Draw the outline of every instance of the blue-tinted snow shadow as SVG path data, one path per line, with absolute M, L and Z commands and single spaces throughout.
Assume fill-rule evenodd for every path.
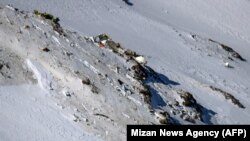
M 151 104 L 152 108 L 157 109 L 166 106 L 166 103 L 162 97 L 159 91 L 155 89 L 156 88 L 152 85 L 156 83 L 162 84 L 166 86 L 174 86 L 179 85 L 181 84 L 177 82 L 168 78 L 166 75 L 159 73 L 155 71 L 151 68 L 149 66 L 145 66 L 146 69 L 145 69 L 147 77 L 147 78 L 144 82 L 147 86 L 151 94 Z M 210 125 L 215 124 L 216 121 L 212 121 L 214 116 L 214 115 L 218 114 L 213 111 L 202 106 L 203 105 L 198 104 L 200 111 L 202 114 L 202 121 L 206 124 Z M 172 120 L 174 124 L 180 124 L 178 121 L 173 118 Z
M 212 125 L 217 123 L 213 123 L 212 118 L 213 120 L 214 115 L 218 114 L 216 113 L 215 112 L 200 105 L 202 110 L 202 115 L 203 113 L 202 118 L 203 122 L 209 125 Z
M 156 78 L 154 82 L 155 83 L 161 83 L 167 85 L 181 85 L 177 82 L 169 79 L 166 75 L 159 73 L 155 72 L 157 73 L 157 77 L 158 75 L 159 77 L 158 81 Z
M 160 83 L 162 84 L 172 86 L 179 85 L 181 84 L 173 80 L 170 80 L 166 75 L 159 73 L 155 71 L 151 68 L 149 66 L 145 66 L 146 70 L 147 77 L 148 79 L 147 78 L 146 83 Z
M 151 94 L 151 106 L 155 109 L 166 106 L 166 102 L 163 100 L 161 96 L 158 92 L 159 91 L 157 91 L 152 87 L 149 86 L 149 90 Z
M 158 83 L 169 86 L 177 85 L 181 85 L 178 82 L 171 80 L 165 75 L 154 71 L 153 69 L 147 66 L 145 66 L 146 70 L 147 78 L 144 83 L 147 85 L 151 94 L 151 106 L 154 108 L 158 108 L 166 106 L 166 102 L 163 99 L 159 92 L 152 86 L 150 85 L 157 83 Z

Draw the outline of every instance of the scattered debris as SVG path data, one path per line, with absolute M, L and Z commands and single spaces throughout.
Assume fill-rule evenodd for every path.
M 83 83 L 81 84 L 88 85 L 91 87 L 91 92 L 96 93 L 94 94 L 99 94 L 100 90 L 94 83 L 91 83 L 90 79 L 88 77 L 84 77 L 84 79 L 83 77 L 81 82 Z
M 142 65 L 138 63 L 134 63 L 136 64 L 132 66 L 131 69 L 133 71 L 134 77 L 133 75 L 134 79 L 139 80 L 145 80 L 146 78 L 146 72 Z
M 45 12 L 45 13 L 37 11 L 38 10 L 34 10 L 34 14 L 43 18 L 44 19 L 51 21 L 51 24 L 53 28 L 53 30 L 57 31 L 60 35 L 66 36 L 66 35 L 63 30 L 63 29 L 60 24 L 59 21 L 61 20 L 57 17 L 54 17 L 54 16 Z
M 225 51 L 230 52 L 234 52 L 234 50 L 230 47 L 227 46 L 223 44 L 220 44 L 220 45 Z
M 115 71 L 116 73 L 120 73 L 120 67 L 118 65 L 115 69 Z
M 71 92 L 70 91 L 65 89 L 65 90 L 62 91 L 62 92 L 65 96 L 70 97 L 75 93 Z
M 229 62 L 224 63 L 225 66 L 228 67 L 229 67 Z
M 130 119 L 130 116 L 124 113 L 122 113 L 123 116 L 129 119 Z
M 74 112 L 80 112 L 79 109 L 75 108 L 74 107 Z
M 108 47 L 115 53 L 120 54 L 122 54 L 121 50 L 123 50 L 119 47 L 121 47 L 120 44 L 115 42 L 111 40 L 109 40 L 106 42 Z
M 184 100 L 182 104 L 185 106 L 191 107 L 192 105 L 197 104 L 196 100 L 194 98 L 191 93 L 182 91 L 180 92 L 179 90 L 180 97 Z
M 146 64 L 145 58 L 142 56 L 137 56 L 139 57 L 135 57 L 135 60 L 140 64 Z
M 0 64 L 0 72 L 1 76 L 5 77 L 3 78 L 11 79 L 12 77 L 10 70 L 10 68 L 9 63 L 6 63 L 0 60 L 1 61 Z
M 82 83 L 86 85 L 90 85 L 91 84 L 90 79 L 86 77 L 87 78 L 83 78 L 82 81 Z
M 97 113 L 93 114 L 96 116 L 101 116 L 109 119 L 109 116 L 103 114 Z
M 100 42 L 99 43 L 104 41 L 111 40 L 111 38 L 106 34 L 99 34 L 98 36 L 94 37 L 94 41 L 96 42 Z
M 183 120 L 193 123 L 195 123 L 195 121 L 192 117 L 187 114 L 183 114 L 180 116 Z
M 133 3 L 128 0 L 123 0 L 127 5 L 132 6 L 133 6 Z
M 115 121 L 108 116 L 103 114 L 97 113 L 96 113 L 93 115 L 103 117 L 110 120 L 110 121 L 114 122 Z
M 116 81 L 118 81 L 119 85 L 123 85 L 125 83 L 119 79 Z
M 241 60 L 241 61 L 245 61 L 247 60 L 243 58 L 240 54 L 236 52 L 232 52 L 232 56 L 235 58 L 237 58 Z
M 154 114 L 159 121 L 160 124 L 170 124 L 170 115 L 166 112 L 154 112 Z
M 197 35 L 193 34 L 190 36 L 194 39 L 198 38 L 197 37 Z
M 51 50 L 46 47 L 42 49 L 42 51 L 47 52 L 49 52 Z
M 25 28 L 26 29 L 30 29 L 30 26 L 29 25 L 25 25 L 24 29 Z
M 230 68 L 235 68 L 228 63 L 230 62 L 225 62 L 224 65 L 225 67 Z
M 148 108 L 152 108 L 151 105 L 151 96 L 152 96 L 148 86 L 144 85 L 142 85 L 140 89 L 139 87 L 139 93 L 142 94 L 143 94 L 144 98 L 144 102 L 148 104 L 150 107 Z
M 138 63 L 139 64 L 145 65 L 147 63 L 145 59 L 142 55 L 139 55 L 133 51 L 132 51 L 128 49 L 123 48 L 120 44 L 115 42 L 106 34 L 100 34 L 100 35 L 93 37 L 85 37 L 86 40 L 95 43 L 100 47 L 107 47 L 113 51 L 113 52 L 129 61 L 130 60 L 132 60 Z
M 99 47 L 105 47 L 107 42 L 107 41 L 111 40 L 109 36 L 106 34 L 100 34 L 94 37 L 86 37 L 87 39 L 88 40 L 93 42 L 97 44 L 98 44 Z
M 44 18 L 52 21 L 56 23 L 60 22 L 59 21 L 59 18 L 55 17 L 52 15 L 45 12 L 46 13 L 39 12 L 38 10 L 34 10 L 34 14 L 38 16 L 40 16 Z
M 180 94 L 180 98 L 183 100 L 182 105 L 188 107 L 192 109 L 192 117 L 184 111 L 181 116 L 184 120 L 188 121 L 193 123 L 197 119 L 201 121 L 203 121 L 202 116 L 202 106 L 199 105 L 191 93 L 181 90 L 176 92 L 179 94 Z M 187 115 L 189 116 L 184 116 Z
M 86 122 L 90 121 L 86 118 L 82 118 L 82 121 Z
M 219 88 L 212 86 L 210 86 L 211 89 L 218 92 L 224 96 L 226 98 L 224 99 L 231 100 L 232 103 L 236 105 L 240 108 L 244 109 L 246 107 L 242 104 L 241 104 L 239 100 L 237 99 L 231 94 L 222 90 Z
M 77 115 L 73 114 L 72 119 L 74 122 L 80 122 L 81 121 L 79 117 Z
M 74 42 L 71 42 L 70 45 L 72 47 L 76 47 L 78 45 Z
M 100 90 L 100 89 L 93 84 L 91 84 L 91 92 L 96 93 L 94 94 L 99 94 Z
M 66 52 L 66 55 L 69 57 L 73 55 L 74 54 L 70 52 Z
M 228 57 L 229 60 L 233 61 L 235 60 L 231 57 Z

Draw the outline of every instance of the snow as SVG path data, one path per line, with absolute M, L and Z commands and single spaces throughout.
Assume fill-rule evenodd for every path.
M 29 60 L 26 60 L 28 66 L 33 72 L 38 81 L 38 85 L 45 90 L 48 90 L 53 89 L 51 85 L 52 85 L 52 79 L 48 73 L 49 72 L 46 72 L 44 68 L 37 62 L 36 61 L 32 61 L 28 59 Z
M 18 140 L 23 141 L 27 140 L 48 141 L 53 141 L 58 140 L 62 141 L 75 140 L 86 140 L 90 141 L 99 139 L 91 134 L 83 130 L 75 124 L 61 115 L 63 114 L 62 110 L 53 105 L 53 101 L 49 98 L 44 95 L 44 90 L 38 86 L 32 85 L 21 85 L 19 86 L 1 86 L 0 91 L 0 96 L 1 100 L 0 105 L 1 106 L 0 117 L 1 128 L 0 129 L 0 136 L 2 141 L 16 141 Z
M 53 40 L 59 45 L 60 45 L 60 41 L 54 36 L 52 36 Z
M 81 36 L 94 36 L 105 32 L 115 41 L 121 43 L 122 47 L 135 51 L 144 56 L 138 60 L 146 63 L 149 67 L 153 68 L 165 83 L 152 81 L 147 83 L 155 94 L 152 99 L 154 106 L 164 111 L 181 112 L 181 108 L 172 105 L 181 98 L 175 92 L 181 89 L 192 93 L 197 102 L 204 108 L 206 121 L 201 124 L 250 124 L 250 106 L 249 102 L 250 84 L 249 72 L 250 68 L 249 58 L 250 32 L 249 21 L 250 9 L 250 1 L 244 0 L 211 0 L 207 1 L 197 0 L 156 0 L 130 1 L 134 5 L 127 5 L 123 0 L 76 0 L 72 1 L 60 0 L 39 1 L 29 0 L 0 0 L 1 5 L 11 4 L 22 10 L 34 10 L 45 11 L 59 17 L 61 25 L 65 28 L 75 31 L 80 34 L 67 32 L 70 36 L 66 38 L 62 38 L 51 31 L 44 21 L 35 19 L 30 21 L 41 31 L 30 31 L 29 34 L 36 35 L 33 42 L 30 36 L 17 37 L 29 43 L 16 43 L 16 32 L 17 28 L 10 31 L 11 27 L 0 29 L 1 35 L 0 42 L 5 46 L 12 47 L 24 60 L 28 59 L 27 63 L 38 81 L 38 85 L 12 86 L 1 86 L 1 94 L 11 92 L 14 87 L 18 89 L 31 89 L 38 88 L 40 92 L 51 89 L 52 82 L 56 85 L 54 93 L 58 103 L 64 107 L 70 107 L 74 106 L 78 109 L 88 111 L 86 115 L 77 115 L 81 118 L 93 120 L 91 124 L 97 130 L 90 130 L 94 133 L 99 134 L 105 140 L 115 140 L 120 139 L 124 140 L 124 125 L 134 123 L 155 123 L 154 119 L 145 108 L 144 102 L 140 96 L 127 94 L 115 81 L 120 78 L 127 84 L 132 85 L 137 82 L 123 69 L 120 74 L 116 70 L 117 66 L 124 68 L 129 66 L 126 62 L 106 49 L 97 49 L 95 45 L 86 41 L 82 42 L 78 40 Z M 208 86 L 215 86 L 231 94 L 239 100 L 246 108 L 244 109 L 239 108 L 219 94 L 211 90 Z M 81 78 L 89 77 L 92 83 L 101 89 L 101 94 L 93 96 L 89 87 L 81 85 Z M 232 48 L 248 61 L 244 62 L 232 57 L 229 52 L 222 49 L 220 43 Z M 109 123 L 90 114 L 97 111 L 105 113 L 116 122 Z M 9 140 L 9 132 L 12 128 L 0 128 L 0 136 L 5 140 Z M 2 11 L 1 19 L 4 24 L 11 23 L 13 14 L 9 15 Z M 70 98 L 60 97 L 61 88 L 76 93 Z M 47 44 L 52 51 L 47 54 L 37 52 L 37 48 L 43 47 Z M 13 118 L 5 122 L 6 118 L 2 118 L 0 124 L 11 122 L 18 124 L 28 123 Z M 58 114 L 54 116 L 60 119 L 58 123 L 63 122 L 62 126 L 72 128 L 71 122 L 66 124 L 64 118 Z M 182 124 L 191 124 L 181 119 L 178 115 L 170 115 Z M 43 106 L 46 112 L 47 105 L 42 102 L 49 104 L 46 99 L 36 106 Z M 120 135 L 113 138 L 105 136 L 107 132 L 112 135 Z M 37 125 L 42 132 L 47 128 L 42 125 Z M 72 135 L 80 136 L 78 127 Z M 9 115 L 7 110 L 1 110 L 3 116 Z M 17 92 L 12 92 L 13 99 L 17 99 Z M 76 114 L 69 109 L 69 118 Z M 46 32 L 49 39 L 43 37 L 41 33 Z M 62 54 L 72 53 L 68 59 Z M 14 105 L 10 105 L 8 110 L 13 111 Z M 31 91 L 25 98 L 30 98 L 33 92 Z M 53 124 L 55 118 L 46 124 Z M 86 125 L 80 124 L 85 129 L 89 129 Z M 20 99 L 25 106 L 25 99 Z M 56 134 L 55 130 L 48 135 Z M 120 90 L 121 92 L 114 91 L 113 88 Z M 138 113 L 130 109 L 138 109 Z M 77 70 L 78 74 L 70 73 Z M 27 139 L 35 138 L 28 135 Z M 23 47 L 30 49 L 24 51 Z M 37 139 L 43 138 L 41 134 Z M 96 63 L 98 59 L 102 63 Z M 7 101 L 4 107 L 8 107 Z M 10 40 L 14 43 L 6 42 Z M 32 122 L 36 122 L 34 117 Z M 56 139 L 60 140 L 60 135 Z

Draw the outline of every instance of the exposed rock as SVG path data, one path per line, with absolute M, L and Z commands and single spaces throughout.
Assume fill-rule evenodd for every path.
M 82 83 L 86 85 L 90 85 L 91 83 L 89 78 L 83 78 L 82 81 Z
M 154 114 L 159 121 L 160 124 L 170 124 L 170 115 L 166 112 L 157 112 L 159 111 L 155 112 Z
M 211 39 L 209 39 L 209 41 L 219 44 L 222 48 L 224 50 L 231 54 L 231 56 L 238 59 L 242 61 L 246 61 L 246 59 L 245 59 L 238 53 L 232 48 L 224 44 L 220 43 L 217 41 L 215 41 Z
M 66 35 L 63 30 L 63 29 L 60 24 L 59 21 L 61 20 L 57 17 L 54 17 L 54 16 L 45 12 L 43 13 L 44 12 L 40 12 L 36 10 L 34 10 L 34 14 L 43 18 L 44 19 L 51 21 L 51 25 L 52 25 L 54 31 L 56 31 L 61 35 L 66 36 Z
M 203 121 L 202 116 L 202 106 L 199 105 L 196 100 L 191 93 L 184 91 L 181 90 L 176 92 L 179 94 L 180 94 L 181 99 L 183 100 L 182 105 L 188 107 L 192 109 L 192 113 L 193 113 L 192 117 L 191 117 L 187 114 L 189 117 L 185 119 L 187 120 L 185 121 L 194 122 L 193 120 L 199 119 L 197 120 Z M 182 119 L 183 117 L 186 113 L 185 114 L 185 110 L 183 114 L 182 116 Z
M 196 105 L 197 103 L 195 99 L 194 98 L 191 93 L 182 91 L 183 92 L 179 92 L 181 98 L 184 100 L 182 104 L 185 106 L 191 107 L 192 105 Z
M 224 99 L 230 100 L 233 104 L 238 106 L 239 108 L 243 108 L 244 110 L 245 106 L 241 103 L 239 103 L 241 102 L 237 99 L 231 94 L 222 90 L 219 88 L 213 87 L 215 86 L 210 86 L 211 89 L 218 92 L 224 96 L 226 98 Z
M 47 52 L 49 52 L 51 50 L 46 47 L 42 49 L 42 51 Z
M 93 84 L 91 84 L 91 91 L 96 94 L 99 94 L 100 90 L 100 89 Z

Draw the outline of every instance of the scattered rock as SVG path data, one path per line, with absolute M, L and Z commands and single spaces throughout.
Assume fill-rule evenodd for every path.
M 120 45 L 120 44 L 113 41 L 107 41 L 106 43 L 107 45 L 113 52 L 118 54 L 120 51 L 119 50 L 121 46 Z
M 133 70 L 134 77 L 133 75 L 134 79 L 139 80 L 145 80 L 146 78 L 146 73 L 144 68 L 138 63 L 137 63 L 131 67 L 132 72 Z
M 220 44 L 220 45 L 225 51 L 230 52 L 235 52 L 232 48 L 227 46 L 223 44 Z
M 91 92 L 96 93 L 94 94 L 99 94 L 100 90 L 100 89 L 93 84 L 91 84 Z
M 170 114 L 171 113 L 174 115 L 176 115 L 176 112 L 174 110 L 170 110 Z
M 106 118 L 109 119 L 109 116 L 103 114 L 97 113 L 93 114 L 96 116 L 101 116 Z
M 86 122 L 90 121 L 86 118 L 82 118 L 82 121 Z
M 76 108 L 74 108 L 75 113 L 76 112 L 81 112 Z
M 66 35 L 63 30 L 63 29 L 60 24 L 59 21 L 61 20 L 57 17 L 54 17 L 54 16 L 45 12 L 45 13 L 37 11 L 38 10 L 34 10 L 34 14 L 43 18 L 44 19 L 51 21 L 51 25 L 52 25 L 54 31 L 56 31 L 61 35 L 66 36 Z
M 160 124 L 170 124 L 170 117 L 168 113 L 166 112 L 156 112 L 154 113 L 156 117 L 159 121 Z
M 181 118 L 186 121 L 193 123 L 195 123 L 195 120 L 188 115 L 186 114 L 182 115 L 181 114 Z
M 230 68 L 235 68 L 228 63 L 230 62 L 225 62 L 224 65 L 225 67 Z
M 226 98 L 224 99 L 231 100 L 232 103 L 236 105 L 240 108 L 244 109 L 246 107 L 242 104 L 241 104 L 239 100 L 237 99 L 231 94 L 222 90 L 219 88 L 213 87 L 215 86 L 210 86 L 211 89 L 218 92 L 224 96 Z
M 69 57 L 73 55 L 74 54 L 70 52 L 66 52 L 66 55 Z
M 119 79 L 116 81 L 118 81 L 119 85 L 123 85 L 125 83 Z
M 130 119 L 130 116 L 124 113 L 122 113 L 123 116 L 129 119 Z
M 71 47 L 75 47 L 76 45 L 76 43 L 75 42 L 71 42 L 70 45 Z
M 71 97 L 71 96 L 70 92 L 65 92 L 65 96 L 70 97 Z
M 143 94 L 144 98 L 144 102 L 150 105 L 148 106 L 151 106 L 151 96 L 152 96 L 148 86 L 144 86 L 144 85 L 139 89 L 139 93 L 142 94 Z
M 179 94 L 180 94 L 181 99 L 183 100 L 182 105 L 186 107 L 191 108 L 192 114 L 193 112 L 192 117 L 188 116 L 191 118 L 188 118 L 185 120 L 193 123 L 197 119 L 201 121 L 203 121 L 202 116 L 202 106 L 198 104 L 196 100 L 191 93 L 181 90 L 176 92 Z M 184 111 L 183 110 L 182 116 L 184 116 L 185 114 L 189 115 Z M 194 119 L 192 118 L 193 116 L 194 118 Z
M 83 78 L 82 80 L 82 84 L 89 85 L 91 84 L 90 79 L 88 78 Z
M 79 117 L 77 115 L 73 114 L 72 119 L 74 122 L 78 122 L 81 121 Z
M 109 121 L 113 122 L 115 121 L 108 116 L 103 114 L 97 113 L 96 113 L 93 115 L 103 117 L 107 119 Z
M 191 93 L 182 91 L 183 92 L 179 92 L 181 98 L 184 100 L 182 104 L 185 106 L 191 107 L 193 105 L 197 104 L 196 100 L 194 98 Z
M 30 29 L 30 26 L 29 25 L 25 25 L 24 29 L 25 28 L 26 29 Z
M 233 52 L 232 55 L 234 58 L 237 58 L 242 61 L 246 61 L 239 53 L 235 52 Z
M 209 41 L 219 44 L 222 48 L 223 49 L 232 55 L 232 57 L 236 58 L 242 61 L 246 61 L 246 59 L 245 59 L 238 53 L 233 49 L 230 47 L 224 44 L 218 42 L 211 39 L 209 39 Z
M 62 90 L 62 94 L 66 96 L 66 97 L 70 97 L 75 94 L 73 93 L 75 92 L 69 92 L 71 91 L 67 88 L 66 88 Z
M 42 49 L 42 51 L 47 52 L 49 52 L 51 50 L 46 47 Z

